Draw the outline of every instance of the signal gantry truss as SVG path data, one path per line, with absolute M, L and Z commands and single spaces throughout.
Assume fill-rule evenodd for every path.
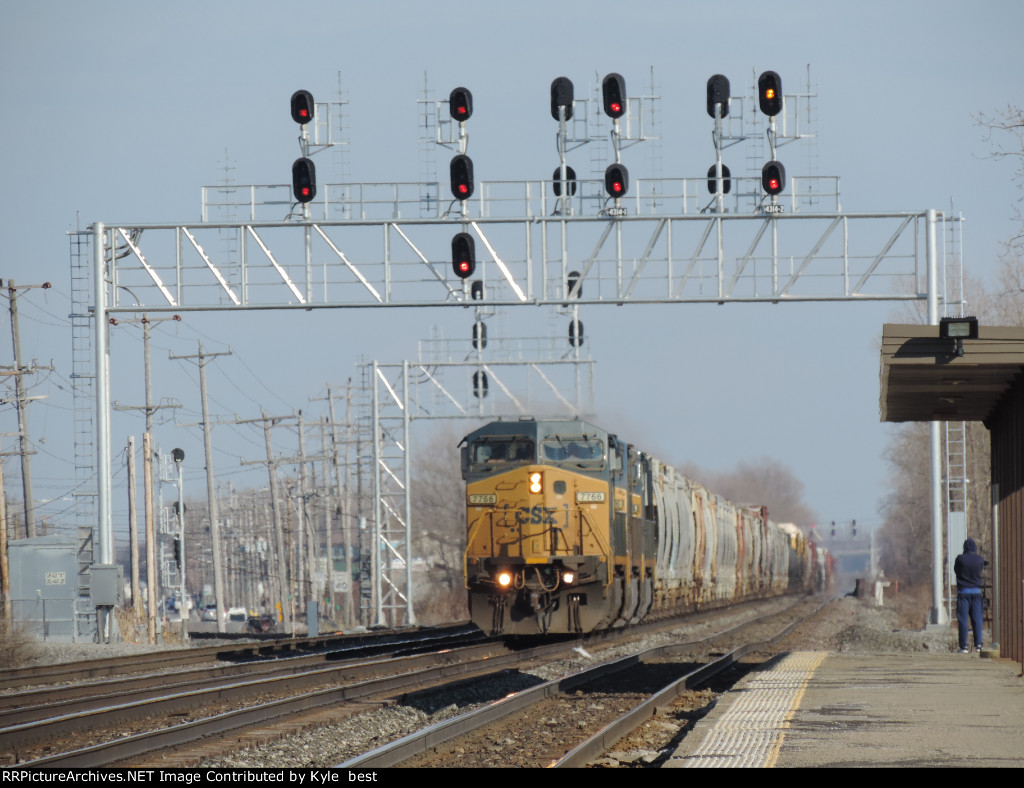
M 936 212 L 846 213 L 839 210 L 837 188 L 834 212 L 801 212 L 811 203 L 819 207 L 824 190 L 794 177 L 788 198 L 755 212 L 740 212 L 739 207 L 759 191 L 759 178 L 738 178 L 723 212 L 703 213 L 697 207 L 705 179 L 639 182 L 633 196 L 609 208 L 600 183 L 581 181 L 571 215 L 554 214 L 546 196 L 547 182 L 480 183 L 469 210 L 417 219 L 401 219 L 401 184 L 390 185 L 395 201 L 368 202 L 359 210 L 364 216 L 386 211 L 388 218 L 330 219 L 120 226 L 96 223 L 90 230 L 93 253 L 93 327 L 117 313 L 262 310 L 454 307 L 468 309 L 484 305 L 472 297 L 472 283 L 452 275 L 450 251 L 453 232 L 469 232 L 479 253 L 475 271 L 488 307 L 811 301 L 927 300 L 937 304 Z M 100 556 L 112 554 L 109 361 L 105 331 L 95 332 L 97 509 Z M 331 187 L 324 187 L 309 215 L 332 213 Z M 208 250 L 223 247 L 224 233 L 236 235 L 231 254 L 216 255 Z

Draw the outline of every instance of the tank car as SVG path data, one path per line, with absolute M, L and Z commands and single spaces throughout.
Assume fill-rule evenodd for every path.
M 615 435 L 584 421 L 522 419 L 492 422 L 467 435 L 462 442 L 462 474 L 466 482 L 467 540 L 464 567 L 471 619 L 486 633 L 512 636 L 583 632 L 635 623 L 653 615 L 728 604 L 750 598 L 777 595 L 807 586 L 815 572 L 803 535 L 794 525 L 784 529 L 769 521 L 765 508 L 736 506 Z

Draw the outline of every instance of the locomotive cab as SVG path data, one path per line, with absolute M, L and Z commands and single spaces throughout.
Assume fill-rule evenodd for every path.
M 483 630 L 493 634 L 542 634 L 548 632 L 583 632 L 608 623 L 605 605 L 609 555 L 607 526 L 610 501 L 608 478 L 608 434 L 582 422 L 494 422 L 467 436 L 462 451 L 462 466 L 467 485 L 467 550 L 465 558 L 465 578 L 472 618 Z

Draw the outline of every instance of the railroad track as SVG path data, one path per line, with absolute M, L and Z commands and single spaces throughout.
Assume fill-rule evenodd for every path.
M 463 766 L 562 767 L 581 767 L 596 760 L 653 716 L 655 708 L 663 708 L 722 672 L 735 667 L 748 655 L 767 651 L 819 608 L 796 621 L 791 621 L 771 636 L 742 644 L 699 664 L 691 660 L 694 650 L 744 630 L 746 625 L 696 641 L 655 647 L 530 688 L 501 701 L 435 725 L 370 752 L 339 764 L 339 768 L 442 767 L 456 763 Z
M 536 684 L 539 680 L 525 674 L 523 664 L 565 657 L 581 641 L 561 641 L 513 653 L 494 643 L 395 658 L 335 661 L 320 654 L 300 655 L 281 661 L 289 665 L 278 672 L 263 662 L 192 669 L 173 689 L 168 676 L 141 676 L 122 683 L 145 682 L 151 686 L 129 690 L 145 694 L 124 702 L 98 694 L 91 709 L 87 695 L 67 703 L 84 704 L 82 710 L 57 714 L 35 713 L 35 723 L 7 724 L 0 732 L 0 752 L 19 765 L 48 767 L 122 765 L 188 766 L 214 764 L 220 756 L 240 749 L 239 740 L 262 740 L 279 736 L 282 728 L 291 732 L 376 708 L 404 705 L 431 687 L 475 683 L 479 677 L 507 674 Z M 612 641 L 623 633 L 603 633 L 586 643 L 588 648 Z M 423 646 L 410 643 L 391 648 L 422 651 Z M 119 682 L 105 681 L 92 684 L 104 691 Z M 58 697 L 67 688 L 55 690 Z M 87 738 L 78 735 L 88 729 Z
M 461 624 L 445 627 L 352 635 L 334 634 L 311 638 L 269 638 L 233 644 L 167 650 L 76 662 L 0 670 L 0 691 L 50 684 L 69 684 L 111 677 L 122 677 L 127 673 L 175 670 L 211 663 L 234 663 L 273 659 L 303 654 L 347 654 L 355 656 L 425 647 L 454 638 L 480 638 L 480 631 L 474 626 Z
M 104 765 L 117 750 L 134 755 L 131 746 L 113 746 L 138 741 L 139 751 L 189 741 L 189 728 L 199 737 L 249 724 L 261 706 L 267 718 L 333 701 L 323 693 L 340 685 L 366 683 L 374 676 L 408 674 L 434 662 L 443 668 L 460 660 L 478 659 L 505 651 L 501 645 L 483 638 L 475 627 L 458 627 L 445 630 L 377 636 L 361 642 L 352 641 L 332 650 L 255 662 L 190 668 L 195 663 L 208 663 L 212 655 L 252 658 L 251 649 L 199 649 L 203 655 L 177 654 L 186 669 L 168 673 L 137 674 L 76 684 L 73 679 L 110 674 L 119 667 L 136 667 L 136 663 L 119 658 L 55 667 L 50 672 L 32 671 L 33 677 L 73 683 L 35 688 L 0 696 L 3 725 L 0 730 L 0 757 L 11 763 L 28 761 L 40 765 Z M 167 663 L 166 652 L 143 662 L 160 667 Z M 362 660 L 351 655 L 385 652 L 386 658 Z M 207 715 L 209 722 L 181 721 L 181 716 Z M 293 654 L 298 643 L 273 649 L 278 654 Z M 150 728 L 160 728 L 159 735 L 147 735 Z M 125 735 L 125 731 L 139 731 L 139 738 Z M 266 654 L 265 645 L 252 647 Z M 58 746 L 66 751 L 53 754 Z

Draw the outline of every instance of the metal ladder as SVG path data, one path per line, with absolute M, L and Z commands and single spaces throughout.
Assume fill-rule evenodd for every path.
M 945 433 L 945 498 L 947 541 L 947 574 L 950 590 L 955 582 L 953 564 L 956 555 L 967 534 L 967 434 L 966 423 L 962 421 L 948 421 L 944 423 Z M 962 244 L 961 216 L 953 214 L 952 208 L 949 215 L 943 217 L 944 256 L 943 265 L 944 287 L 944 311 L 946 316 L 960 316 L 964 315 L 965 301 L 963 290 Z M 955 602 L 951 592 L 948 596 L 950 620 L 955 620 Z

